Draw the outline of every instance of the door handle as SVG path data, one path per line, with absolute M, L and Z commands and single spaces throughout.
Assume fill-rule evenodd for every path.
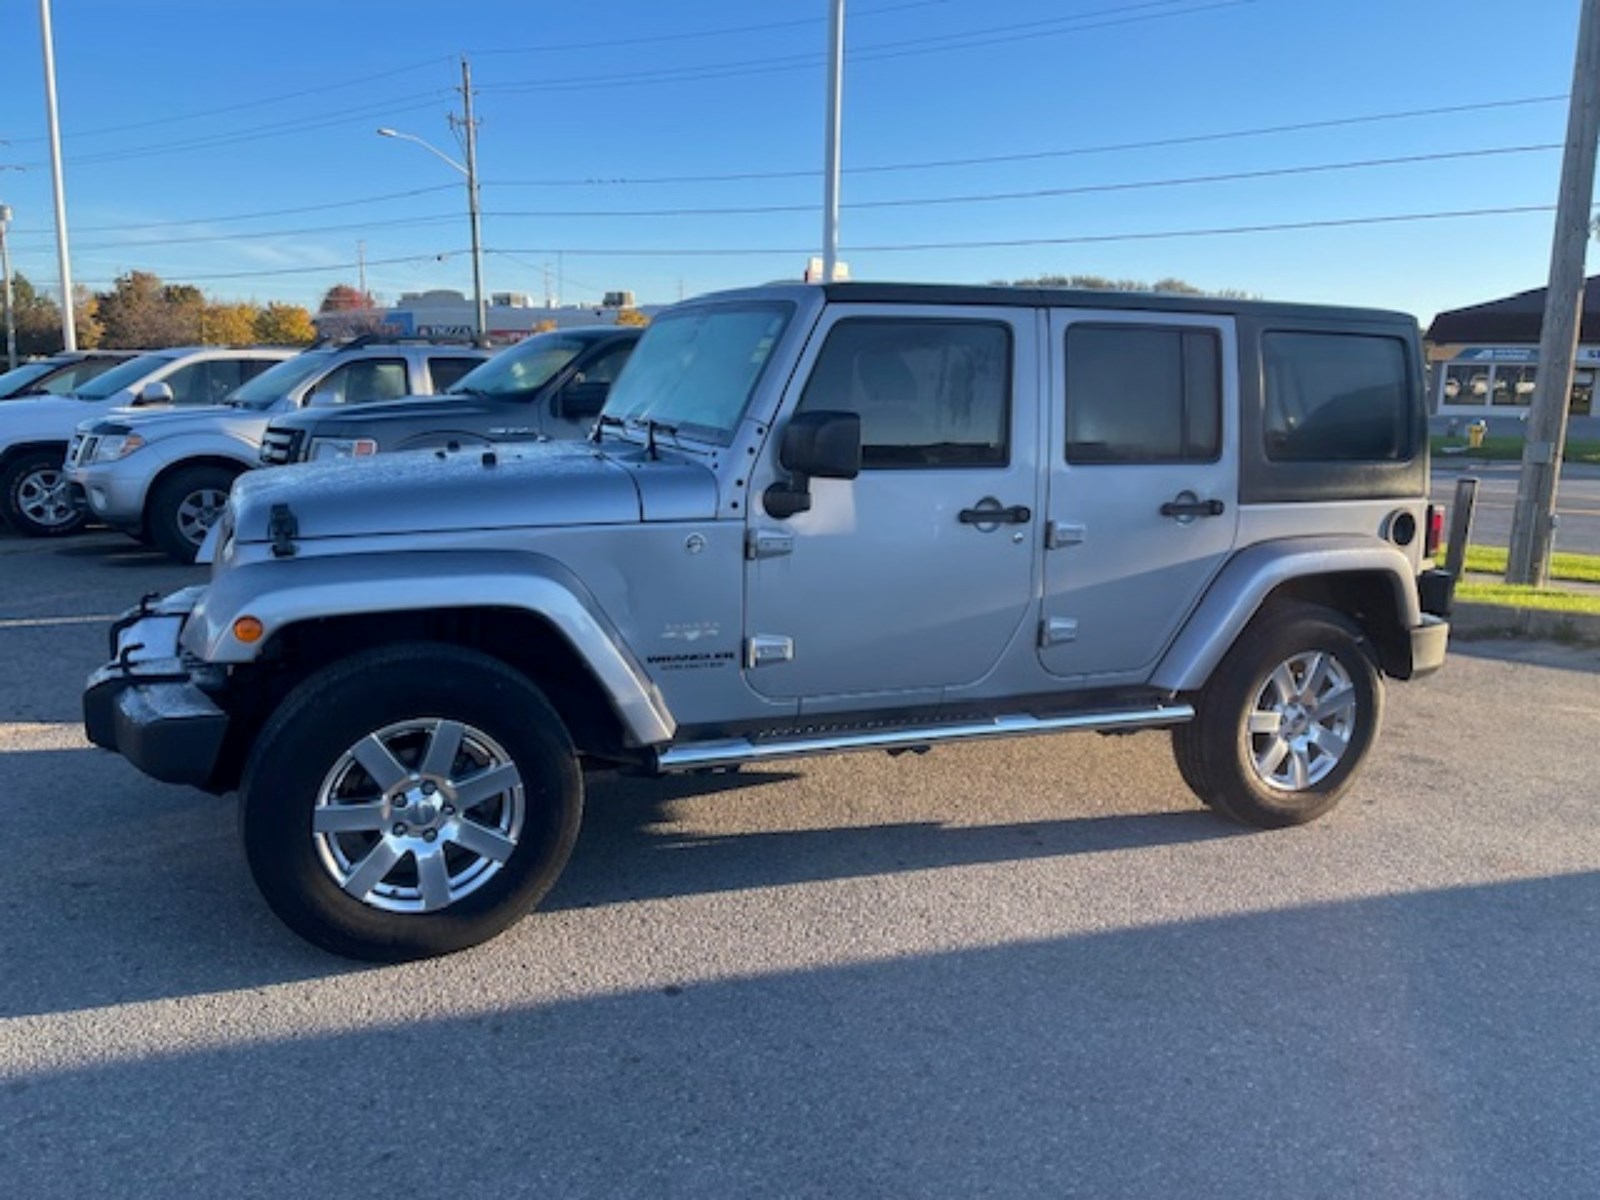
M 958 516 L 960 523 L 975 526 L 1007 524 L 1024 524 L 1031 520 L 1032 512 L 1027 506 L 1016 505 L 1009 507 L 975 507 L 961 510 Z
M 1191 520 L 1197 517 L 1213 517 L 1223 515 L 1226 505 L 1220 500 L 1214 499 L 1200 500 L 1187 493 L 1188 498 L 1179 498 L 1162 504 L 1159 511 L 1162 516 L 1186 520 Z

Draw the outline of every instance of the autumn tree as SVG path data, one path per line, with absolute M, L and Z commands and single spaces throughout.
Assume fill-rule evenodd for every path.
M 211 345 L 248 345 L 256 340 L 255 325 L 260 311 L 256 305 L 249 303 L 229 303 L 209 300 L 203 306 L 201 343 Z
M 348 284 L 341 283 L 333 286 L 326 292 L 319 306 L 319 313 L 333 313 L 376 308 L 376 302 L 371 293 L 362 291 Z
M 149 272 L 131 271 L 117 278 L 109 291 L 97 294 L 98 318 L 104 330 L 103 345 L 114 348 L 155 348 L 197 341 L 200 334 L 200 316 L 204 308 L 203 298 L 197 289 L 187 285 L 164 285 L 157 276 Z
M 619 326 L 644 327 L 650 325 L 650 317 L 642 313 L 636 308 L 620 308 L 617 312 L 615 323 Z
M 273 345 L 306 345 L 316 339 L 317 331 L 312 322 L 310 312 L 303 306 L 274 302 L 268 304 L 257 313 L 253 331 L 255 340 L 259 343 Z
M 38 291 L 29 279 L 21 273 L 13 273 L 14 310 L 18 352 L 25 356 L 52 354 L 61 351 L 64 343 L 61 326 L 61 309 L 56 301 Z M 84 288 L 76 290 L 75 321 L 76 340 L 80 349 L 91 349 L 100 344 L 101 328 L 96 320 L 93 298 Z

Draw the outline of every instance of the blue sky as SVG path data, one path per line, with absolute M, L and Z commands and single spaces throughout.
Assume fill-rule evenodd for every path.
M 556 0 L 184 2 L 55 0 L 54 17 L 75 278 L 97 288 L 134 267 L 226 297 L 313 303 L 331 283 L 354 280 L 358 241 L 365 241 L 369 286 L 388 299 L 405 290 L 471 286 L 464 190 L 452 170 L 418 147 L 375 136 L 380 124 L 418 134 L 459 158 L 445 115 L 458 101 L 459 53 L 470 55 L 478 92 L 487 287 L 543 294 L 546 268 L 564 301 L 594 302 L 604 290 L 631 289 L 645 303 L 798 274 L 819 245 L 827 0 Z M 1203 287 L 1432 313 L 1544 283 L 1551 212 L 1194 236 L 1197 231 L 1554 205 L 1562 134 L 1579 0 L 987 0 L 848 0 L 841 254 L 857 278 L 977 282 L 1052 273 L 1186 279 Z M 0 198 L 12 204 L 15 267 L 48 287 L 56 280 L 37 17 L 34 0 L 4 0 L 0 63 L 0 141 Z

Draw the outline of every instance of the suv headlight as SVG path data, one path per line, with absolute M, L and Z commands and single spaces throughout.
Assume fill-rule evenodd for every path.
M 313 438 L 307 458 L 311 461 L 369 456 L 378 453 L 376 440 L 363 438 Z
M 92 462 L 97 463 L 111 462 L 119 460 L 134 452 L 146 444 L 144 439 L 138 434 L 131 433 L 122 435 L 109 435 L 101 437 L 93 453 Z

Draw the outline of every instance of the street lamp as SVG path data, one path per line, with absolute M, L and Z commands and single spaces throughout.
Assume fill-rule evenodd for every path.
M 381 136 L 415 143 L 442 160 L 465 177 L 467 185 L 471 234 L 476 319 L 475 323 L 476 343 L 481 347 L 488 347 L 488 333 L 487 310 L 483 285 L 479 189 L 476 168 L 476 149 L 475 128 L 470 118 L 470 98 L 466 126 L 467 164 L 461 164 L 419 136 L 384 127 L 375 131 Z

